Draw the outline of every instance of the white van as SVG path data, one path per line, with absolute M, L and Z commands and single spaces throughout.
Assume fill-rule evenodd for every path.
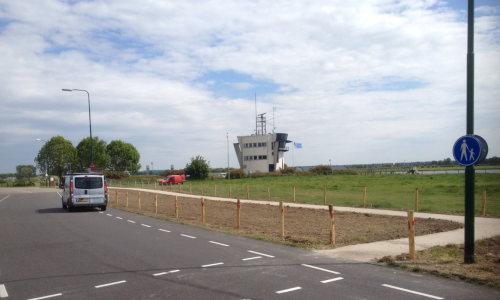
M 62 196 L 62 207 L 70 212 L 79 207 L 85 207 L 87 208 L 98 207 L 103 211 L 105 211 L 107 207 L 108 192 L 106 180 L 104 174 L 84 173 L 73 173 L 69 174 L 66 174 L 64 178 L 64 182 L 62 186 L 63 191 Z

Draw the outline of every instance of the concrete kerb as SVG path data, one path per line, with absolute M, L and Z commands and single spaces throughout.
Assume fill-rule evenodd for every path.
M 407 238 L 347 246 L 328 250 L 314 250 L 315 252 L 364 262 L 372 262 L 377 259 L 386 256 L 393 256 L 408 252 L 409 248 Z M 464 229 L 455 230 L 422 236 L 415 237 L 416 251 L 424 250 L 434 246 L 443 246 L 449 244 L 460 244 L 464 242 Z M 489 218 L 475 217 L 475 240 L 493 237 L 500 234 L 500 219 L 496 218 Z M 394 216 L 407 217 L 407 211 L 397 211 L 368 208 L 338 207 L 334 206 L 335 211 L 341 211 L 372 214 Z M 414 218 L 432 218 L 457 222 L 464 224 L 464 216 L 436 214 L 415 212 Z M 112 189 L 131 190 L 175 196 L 179 196 L 198 199 L 202 197 L 201 195 L 197 195 L 147 189 L 115 187 L 108 187 Z M 324 205 L 293 203 L 285 203 L 285 207 L 297 207 L 323 210 L 328 211 L 328 205 Z M 279 202 L 275 201 L 265 201 L 240 199 L 241 203 L 248 203 L 266 205 L 279 206 Z M 207 200 L 219 201 L 236 203 L 238 199 L 207 196 L 202 196 Z

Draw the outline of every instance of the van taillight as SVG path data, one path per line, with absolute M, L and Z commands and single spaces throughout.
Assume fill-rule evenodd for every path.
M 105 180 L 104 183 L 104 191 L 106 195 L 108 192 L 107 186 L 107 182 Z
M 73 182 L 70 182 L 70 194 L 73 194 Z

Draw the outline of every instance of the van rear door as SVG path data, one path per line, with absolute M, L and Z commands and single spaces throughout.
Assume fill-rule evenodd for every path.
M 104 184 L 102 176 L 75 176 L 74 181 L 74 197 L 75 205 L 88 205 L 98 203 L 104 203 Z

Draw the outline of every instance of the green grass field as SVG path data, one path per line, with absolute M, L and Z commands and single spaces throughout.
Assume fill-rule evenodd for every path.
M 418 188 L 418 211 L 427 212 L 456 213 L 464 213 L 464 174 L 407 175 L 397 174 L 383 174 L 381 175 L 294 176 L 238 179 L 233 180 L 217 179 L 210 179 L 202 181 L 189 180 L 181 187 L 183 192 L 189 192 L 189 184 L 193 194 L 200 194 L 203 187 L 203 195 L 214 196 L 214 184 L 216 188 L 216 195 L 224 197 L 229 196 L 229 185 L 231 185 L 231 196 L 235 198 L 246 199 L 248 185 L 250 199 L 264 200 L 268 199 L 267 187 L 269 187 L 270 201 L 284 201 L 291 202 L 293 198 L 293 187 L 295 186 L 295 202 L 323 204 L 324 198 L 324 189 L 326 185 L 327 203 L 339 206 L 352 206 L 359 207 L 363 205 L 363 190 L 366 186 L 366 207 L 395 209 L 400 210 L 410 210 L 415 208 L 415 189 Z M 500 217 L 500 174 L 491 173 L 481 174 L 476 174 L 475 201 L 476 213 L 481 214 L 482 196 L 482 191 L 486 189 L 486 215 Z M 127 179 L 122 181 L 122 186 L 127 186 Z M 113 180 L 112 185 L 117 186 L 118 182 Z M 133 186 L 133 179 L 130 179 L 130 186 Z M 174 185 L 173 190 L 177 191 L 178 187 Z M 150 189 L 154 185 L 150 183 Z M 158 185 L 156 189 L 162 189 Z M 170 187 L 164 187 L 166 191 Z

